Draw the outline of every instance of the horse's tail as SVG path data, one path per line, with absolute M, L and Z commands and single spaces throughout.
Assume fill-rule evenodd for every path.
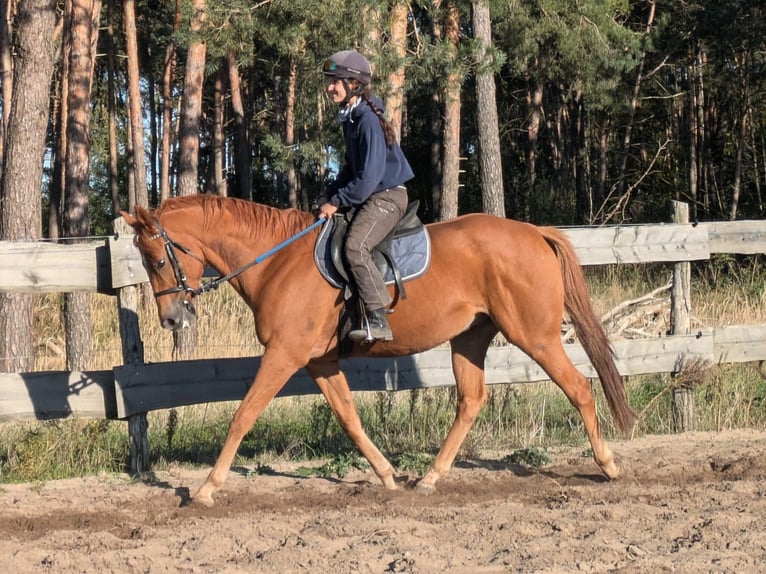
M 592 307 L 587 287 L 579 260 L 571 243 L 560 230 L 550 227 L 539 228 L 547 242 L 552 246 L 560 265 L 564 289 L 564 303 L 583 347 L 599 377 L 611 412 L 617 427 L 620 431 L 627 434 L 632 428 L 635 420 L 635 414 L 628 403 L 623 381 L 615 364 L 612 350 L 605 332 Z

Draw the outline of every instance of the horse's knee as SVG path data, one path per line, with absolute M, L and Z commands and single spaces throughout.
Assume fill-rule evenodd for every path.
M 481 395 L 474 397 L 463 397 L 458 402 L 457 409 L 457 413 L 462 423 L 468 424 L 472 424 L 486 403 L 487 399 L 486 392 Z

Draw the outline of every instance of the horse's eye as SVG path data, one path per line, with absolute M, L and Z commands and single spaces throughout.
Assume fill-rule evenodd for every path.
M 165 266 L 166 262 L 167 261 L 163 258 L 154 263 L 154 267 L 156 270 L 160 270 L 161 269 Z

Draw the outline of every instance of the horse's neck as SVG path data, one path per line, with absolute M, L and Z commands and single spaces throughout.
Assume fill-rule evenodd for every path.
M 223 222 L 212 229 L 208 229 L 204 235 L 203 242 L 207 251 L 206 256 L 208 263 L 221 273 L 229 273 L 265 254 L 300 231 L 305 227 L 302 216 L 297 212 L 279 210 L 260 205 L 252 204 L 252 211 L 240 214 L 228 213 L 226 218 L 231 218 L 230 222 Z

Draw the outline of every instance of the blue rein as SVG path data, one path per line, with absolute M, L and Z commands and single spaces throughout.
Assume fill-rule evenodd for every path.
M 216 289 L 223 283 L 228 281 L 261 262 L 324 223 L 326 219 L 320 218 L 310 226 L 285 240 L 257 257 L 245 265 L 226 275 L 221 276 L 195 289 L 190 288 L 186 283 L 186 277 L 173 249 L 176 248 L 186 254 L 196 258 L 189 250 L 171 239 L 156 219 L 153 221 L 160 232 L 157 237 L 164 239 L 167 254 L 175 273 L 178 285 L 174 288 L 167 289 L 155 294 L 155 298 L 160 296 L 178 292 L 185 292 L 190 293 L 194 296 Z

